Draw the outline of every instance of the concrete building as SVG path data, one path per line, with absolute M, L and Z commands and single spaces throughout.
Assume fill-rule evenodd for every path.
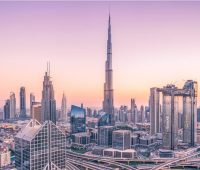
M 18 170 L 36 170 L 53 169 L 55 166 L 61 169 L 65 169 L 66 159 L 65 151 L 66 147 L 66 137 L 64 133 L 51 121 L 45 121 L 43 125 L 39 123 L 39 122 L 35 120 L 31 120 L 21 131 L 19 131 L 15 138 L 15 165 Z
M 123 150 L 130 149 L 131 147 L 131 132 L 128 130 L 115 130 L 117 131 L 113 131 L 112 138 L 112 147 L 115 149 Z
M 107 157 L 120 158 L 135 159 L 137 156 L 137 152 L 133 149 L 120 150 L 111 148 L 106 148 L 108 149 L 104 149 L 103 152 L 103 156 Z

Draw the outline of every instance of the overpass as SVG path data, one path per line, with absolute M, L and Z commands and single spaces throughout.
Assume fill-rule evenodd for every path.
M 152 170 L 160 170 L 166 167 L 174 164 L 188 159 L 191 158 L 196 157 L 200 155 L 200 151 L 195 153 L 194 153 L 190 155 L 187 155 L 181 158 L 177 158 L 173 160 L 168 161 L 164 163 L 153 167 Z
M 107 167 L 110 166 L 120 168 L 126 170 L 135 170 L 137 169 L 133 167 L 122 163 L 117 162 L 111 159 L 102 157 L 94 156 L 85 155 L 76 153 L 69 151 L 67 151 L 66 154 L 67 158 L 70 159 L 73 157 L 74 158 L 76 159 L 74 160 L 86 160 L 91 162 L 94 161 L 99 162 L 97 163 L 96 164 L 95 168 L 97 168 L 98 163 L 103 163 L 109 165 L 105 167 Z

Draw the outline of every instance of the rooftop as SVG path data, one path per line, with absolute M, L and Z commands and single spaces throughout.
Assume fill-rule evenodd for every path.
M 33 119 L 34 120 L 32 120 L 23 128 L 18 132 L 16 136 L 17 138 L 21 138 L 28 141 L 31 141 L 37 133 L 42 126 L 38 121 Z

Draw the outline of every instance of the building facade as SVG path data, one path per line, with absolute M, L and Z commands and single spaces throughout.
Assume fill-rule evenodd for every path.
M 5 120 L 10 119 L 10 101 L 11 100 L 7 99 L 5 104 L 4 107 L 4 118 Z
M 26 117 L 26 94 L 25 87 L 21 87 L 20 90 L 20 117 Z
M 115 130 L 117 131 L 113 131 L 112 138 L 112 147 L 115 149 L 123 150 L 130 149 L 131 147 L 131 132 L 128 130 Z
M 98 145 L 105 147 L 113 146 L 112 145 L 112 134 L 114 127 L 112 126 L 100 126 L 98 129 Z
M 195 145 L 197 141 L 197 92 L 198 86 L 197 88 L 197 83 L 196 81 L 188 80 L 184 85 L 183 89 L 184 89 L 185 92 L 183 96 L 183 134 L 183 142 L 188 143 L 189 146 L 195 146 Z
M 108 31 L 107 48 L 107 59 L 105 65 L 105 75 L 104 92 L 103 108 L 104 112 L 111 114 L 110 115 L 110 125 L 114 125 L 114 107 L 113 90 L 113 78 L 112 61 L 112 50 L 111 33 L 111 23 L 110 14 L 109 16 L 108 27 Z
M 35 103 L 35 95 L 32 93 L 30 93 L 30 115 L 32 115 L 32 105 L 34 101 Z
M 32 119 L 36 119 L 38 122 L 42 123 L 42 116 L 41 107 L 41 103 L 39 102 L 32 102 L 32 109 L 31 114 L 32 112 L 31 117 Z
M 44 167 L 51 167 L 52 164 L 57 166 L 57 167 L 61 169 L 65 169 L 66 155 L 65 156 L 66 142 L 66 137 L 64 133 L 51 121 L 46 121 L 42 126 L 38 121 L 34 120 L 31 120 L 25 128 L 24 128 L 19 132 L 18 133 L 15 138 L 15 163 L 16 169 L 21 170 L 42 170 L 46 168 Z
M 151 135 L 155 135 L 155 134 L 160 132 L 160 97 L 158 88 L 151 88 L 150 91 L 150 124 L 151 122 L 150 131 Z
M 48 120 L 50 120 L 56 124 L 56 102 L 54 98 L 54 93 L 53 84 L 51 80 L 50 73 L 50 66 L 48 66 L 47 68 L 47 72 L 46 70 L 43 83 L 42 100 L 41 102 L 42 106 L 42 122 L 44 122 Z
M 85 132 L 86 130 L 86 110 L 84 108 L 72 105 L 71 108 L 70 116 L 71 132 L 72 134 L 75 133 Z
M 16 93 L 12 92 L 10 94 L 10 118 L 15 118 L 16 114 L 16 101 L 15 94 Z
M 61 106 L 61 113 L 60 120 L 63 121 L 67 121 L 67 102 L 65 94 L 63 93 L 62 101 Z

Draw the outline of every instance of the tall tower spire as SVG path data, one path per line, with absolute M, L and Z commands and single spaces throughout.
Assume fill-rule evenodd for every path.
M 104 92 L 104 97 L 103 106 L 103 110 L 110 115 L 110 125 L 114 125 L 114 114 L 113 97 L 113 79 L 112 72 L 113 74 L 112 65 L 112 49 L 111 32 L 111 20 L 110 13 L 109 11 L 108 27 L 108 31 L 107 48 L 107 59 L 105 65 L 105 75 Z

